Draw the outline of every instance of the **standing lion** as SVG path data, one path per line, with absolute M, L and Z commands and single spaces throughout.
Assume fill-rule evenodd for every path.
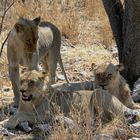
M 52 84 L 55 82 L 55 78 L 56 72 L 57 62 L 59 62 L 61 68 L 64 74 L 66 80 L 68 83 L 68 80 L 65 73 L 60 53 L 61 41 L 61 34 L 59 30 L 56 26 L 51 23 L 47 22 L 40 22 L 40 17 L 38 17 L 33 20 L 29 20 L 24 18 L 19 18 L 19 19 L 15 24 L 9 35 L 8 40 L 7 54 L 8 60 L 8 64 L 10 80 L 11 80 L 15 98 L 15 104 L 19 104 L 19 97 L 20 93 L 19 88 L 20 84 L 19 71 L 19 64 L 28 67 L 30 71 L 31 70 L 36 69 L 34 70 L 39 70 L 39 63 L 41 59 L 43 66 L 47 72 L 48 70 L 49 72 L 49 83 Z

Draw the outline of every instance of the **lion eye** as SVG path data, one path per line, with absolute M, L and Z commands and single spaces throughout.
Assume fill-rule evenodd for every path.
M 108 74 L 108 77 L 111 78 L 112 76 L 112 74 Z
M 31 80 L 27 83 L 31 86 L 34 85 L 35 81 L 33 80 Z

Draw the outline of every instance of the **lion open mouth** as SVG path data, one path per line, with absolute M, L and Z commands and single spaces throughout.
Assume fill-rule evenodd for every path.
M 22 100 L 25 101 L 31 101 L 32 99 L 32 95 L 28 96 L 27 96 L 23 94 L 22 95 Z

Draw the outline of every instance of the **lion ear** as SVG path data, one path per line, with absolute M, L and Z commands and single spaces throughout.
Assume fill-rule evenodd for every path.
M 24 29 L 24 25 L 20 23 L 16 23 L 14 26 L 16 30 L 17 33 L 22 32 Z
M 116 66 L 118 71 L 120 71 L 124 70 L 124 65 L 123 64 L 119 64 Z
M 40 16 L 34 19 L 33 20 L 33 21 L 37 27 L 39 24 L 41 19 Z

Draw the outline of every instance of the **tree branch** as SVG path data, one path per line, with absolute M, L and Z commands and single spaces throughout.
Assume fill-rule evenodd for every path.
M 10 31 L 2 44 L 0 52 L 0 57 L 1 57 L 3 49 L 4 46 L 9 36 L 10 33 Z
M 3 25 L 6 14 L 8 11 L 12 6 L 15 2 L 15 0 L 12 0 L 14 1 L 10 4 L 8 8 L 6 8 L 7 6 L 7 0 L 5 0 L 4 8 L 4 12 L 2 18 L 0 25 L 0 35 L 1 35 L 3 27 Z

